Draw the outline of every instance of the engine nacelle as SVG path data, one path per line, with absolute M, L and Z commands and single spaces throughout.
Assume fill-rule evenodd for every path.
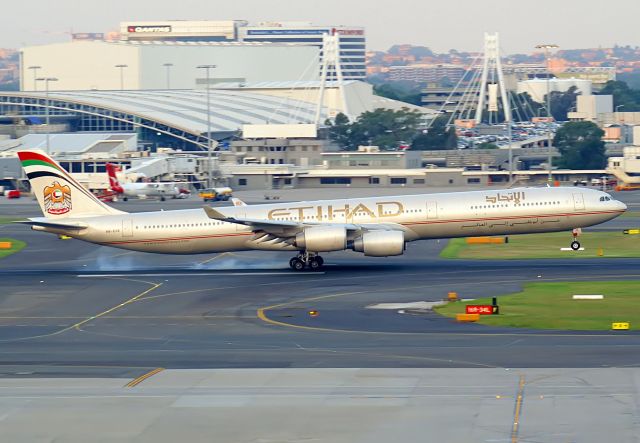
M 318 226 L 308 228 L 296 235 L 295 243 L 297 247 L 313 252 L 320 252 L 337 251 L 346 249 L 347 239 L 347 232 L 346 228 L 338 226 Z
M 362 236 L 354 240 L 353 245 L 353 251 L 362 252 L 367 256 L 381 257 L 390 256 L 403 255 L 405 243 L 404 234 L 402 231 L 387 230 L 375 230 L 362 233 Z

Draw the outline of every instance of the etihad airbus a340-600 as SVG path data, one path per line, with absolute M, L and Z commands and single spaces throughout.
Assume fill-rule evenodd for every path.
M 325 252 L 351 250 L 375 257 L 403 255 L 407 243 L 427 239 L 520 234 L 565 231 L 574 233 L 570 246 L 575 250 L 581 247 L 575 236 L 575 229 L 594 225 L 613 219 L 626 211 L 626 205 L 604 192 L 590 189 L 562 187 L 523 188 L 383 197 L 359 198 L 250 205 L 237 201 L 234 206 L 225 207 L 134 213 L 127 213 L 108 206 L 83 187 L 57 163 L 41 151 L 21 151 L 18 155 L 45 217 L 24 220 L 35 230 L 68 236 L 95 244 L 145 252 L 175 254 L 194 254 L 249 250 L 294 251 L 296 255 L 289 262 L 293 270 L 315 270 L 323 267 L 323 258 L 318 254 Z

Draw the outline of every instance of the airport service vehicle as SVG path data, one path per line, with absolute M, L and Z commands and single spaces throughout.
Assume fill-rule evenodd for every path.
M 162 202 L 169 198 L 185 198 L 186 193 L 182 192 L 176 183 L 170 182 L 126 183 L 120 184 L 116 176 L 116 165 L 107 162 L 106 166 L 110 187 L 108 191 L 99 197 L 103 201 L 113 200 L 113 197 L 121 197 L 125 202 L 130 198 L 138 198 L 142 199 L 149 198 L 159 198 Z
M 620 184 L 622 185 L 617 185 L 615 188 L 616 191 L 629 191 L 640 190 L 640 184 Z
M 229 200 L 232 196 L 232 189 L 228 187 L 219 187 L 215 188 L 210 188 L 204 189 L 200 191 L 199 195 L 205 202 L 210 201 L 225 201 Z
M 598 224 L 615 218 L 626 210 L 626 205 L 614 199 L 607 193 L 588 188 L 521 188 L 467 192 L 361 198 L 247 205 L 234 198 L 234 206 L 225 207 L 136 213 L 127 213 L 108 206 L 80 185 L 52 159 L 38 151 L 21 151 L 18 155 L 45 216 L 23 221 L 35 230 L 68 236 L 96 244 L 137 251 L 174 254 L 192 254 L 249 250 L 290 251 L 297 253 L 288 264 L 295 270 L 320 269 L 324 261 L 319 254 L 324 252 L 353 250 L 375 258 L 402 255 L 408 242 L 426 239 L 534 233 L 561 231 L 573 232 L 572 250 L 581 248 L 576 238 L 580 228 Z

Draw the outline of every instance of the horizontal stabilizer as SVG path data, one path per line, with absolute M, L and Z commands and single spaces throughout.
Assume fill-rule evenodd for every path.
M 52 221 L 48 219 L 44 219 L 40 220 L 30 219 L 31 220 L 19 221 L 13 223 L 25 224 L 33 226 L 38 226 L 46 228 L 54 229 L 67 230 L 82 230 L 87 228 L 89 226 L 85 223 L 81 222 L 58 222 Z

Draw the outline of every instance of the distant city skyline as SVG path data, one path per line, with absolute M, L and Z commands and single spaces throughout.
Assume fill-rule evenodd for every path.
M 534 45 L 541 43 L 554 43 L 565 49 L 604 47 L 623 45 L 640 46 L 640 36 L 635 23 L 640 12 L 640 2 L 612 0 L 605 4 L 591 0 L 575 1 L 538 0 L 527 4 L 510 0 L 496 0 L 490 4 L 469 0 L 454 2 L 427 2 L 419 0 L 396 0 L 391 4 L 379 6 L 364 0 L 341 1 L 335 0 L 245 0 L 241 2 L 213 2 L 205 0 L 184 0 L 172 3 L 153 0 L 113 0 L 109 2 L 88 0 L 59 0 L 55 1 L 33 0 L 29 2 L 13 2 L 4 7 L 0 20 L 0 47 L 14 48 L 69 40 L 71 32 L 99 32 L 118 31 L 120 21 L 181 19 L 198 20 L 247 20 L 254 23 L 265 21 L 306 21 L 321 25 L 365 26 L 368 50 L 386 50 L 394 44 L 424 45 L 439 53 L 453 49 L 468 51 L 481 51 L 484 32 L 500 31 L 503 53 L 508 54 L 534 52 Z

